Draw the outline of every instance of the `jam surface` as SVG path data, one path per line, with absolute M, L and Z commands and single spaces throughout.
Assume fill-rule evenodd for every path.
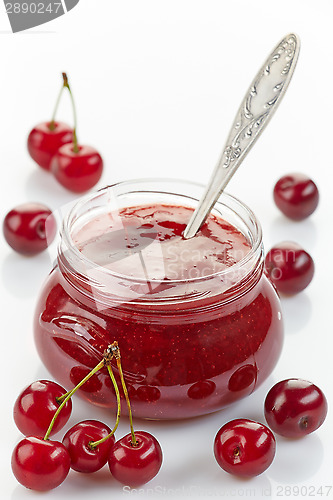
M 114 213 L 104 214 L 87 223 L 84 227 L 74 233 L 73 239 L 74 243 L 84 256 L 97 265 L 102 266 L 120 274 L 141 279 L 158 280 L 178 280 L 202 277 L 224 270 L 243 259 L 251 248 L 245 236 L 232 225 L 226 221 L 212 215 L 194 238 L 186 240 L 182 235 L 193 211 L 189 208 L 170 205 L 146 205 L 137 207 L 126 208 Z
M 131 400 L 133 413 L 137 417 L 161 419 L 185 418 L 215 411 L 252 392 L 272 371 L 281 352 L 283 331 L 279 301 L 274 289 L 259 269 L 254 270 L 228 294 L 222 289 L 213 293 L 208 280 L 205 291 L 200 290 L 193 302 L 181 297 L 185 284 L 191 283 L 191 292 L 195 292 L 196 278 L 204 278 L 228 269 L 249 253 L 251 245 L 241 232 L 223 219 L 211 216 L 194 239 L 184 240 L 182 234 L 191 214 L 191 208 L 163 205 L 145 206 L 123 209 L 117 216 L 110 214 L 96 218 L 74 232 L 73 240 L 83 257 L 118 275 L 123 287 L 127 287 L 127 281 L 121 281 L 123 277 L 165 284 L 169 283 L 169 299 L 158 305 L 154 301 L 113 304 L 108 307 L 96 303 L 56 267 L 51 273 L 41 293 L 35 316 L 35 337 L 37 348 L 43 362 L 57 381 L 69 389 L 78 383 L 99 361 L 106 346 L 117 339 L 121 351 L 123 369 Z M 116 408 L 115 396 L 107 370 L 103 369 L 95 375 L 77 392 L 83 397 L 94 404 Z M 148 299 L 150 289 L 156 297 L 156 289 L 148 287 Z M 122 409 L 126 414 L 126 405 L 123 400 Z

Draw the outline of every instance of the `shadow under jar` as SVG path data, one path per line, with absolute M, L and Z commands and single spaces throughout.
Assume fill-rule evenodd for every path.
M 223 193 L 210 216 L 194 238 L 186 240 L 181 236 L 204 188 L 190 182 L 166 180 L 136 180 L 113 185 L 82 198 L 64 219 L 57 263 L 44 285 L 37 304 L 34 321 L 35 341 L 42 361 L 56 380 L 68 389 L 77 384 L 101 359 L 104 349 L 116 339 L 119 344 L 124 372 L 134 416 L 155 419 L 180 419 L 214 412 L 251 393 L 272 371 L 280 355 L 283 339 L 283 328 L 279 298 L 274 289 L 263 273 L 263 251 L 261 227 L 251 210 L 235 198 Z M 116 408 L 115 394 L 108 373 L 104 367 L 77 392 L 81 397 L 96 405 Z M 122 411 L 127 412 L 126 402 L 122 398 Z M 113 370 L 119 383 L 118 372 L 114 363 Z

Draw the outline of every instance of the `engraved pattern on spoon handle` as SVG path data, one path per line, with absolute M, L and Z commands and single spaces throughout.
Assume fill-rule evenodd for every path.
M 195 235 L 208 215 L 227 184 L 263 130 L 274 113 L 287 89 L 297 62 L 300 46 L 299 38 L 294 34 L 289 34 L 283 38 L 268 57 L 252 82 L 241 104 L 237 113 L 224 148 L 208 185 L 184 232 L 184 237 L 188 239 Z

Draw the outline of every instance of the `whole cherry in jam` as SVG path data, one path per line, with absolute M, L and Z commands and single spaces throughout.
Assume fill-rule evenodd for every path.
M 34 382 L 21 392 L 14 405 L 13 414 L 14 420 L 18 428 L 23 434 L 27 436 L 31 435 L 39 437 L 44 437 L 49 427 L 51 420 L 58 409 L 60 405 L 59 400 L 67 391 L 55 382 L 47 380 L 39 380 Z M 71 414 L 72 408 L 72 403 L 69 399 L 62 409 L 55 421 L 50 435 L 54 434 L 61 430 L 67 422 Z
M 267 253 L 265 260 L 265 271 L 268 276 L 279 292 L 288 295 L 295 294 L 303 290 L 309 285 L 313 278 L 315 269 L 314 262 L 309 253 L 304 250 L 301 246 L 294 242 L 287 241 L 276 245 Z
M 313 432 L 321 426 L 325 419 L 327 414 L 327 402 L 325 396 L 320 388 L 308 381 L 295 378 L 291 378 L 279 382 L 271 388 L 266 397 L 264 407 L 266 420 L 271 429 L 278 434 L 290 438 L 297 438 Z
M 28 136 L 27 145 L 29 153 L 33 160 L 41 167 L 46 170 L 50 170 L 50 166 L 52 158 L 59 148 L 65 144 L 72 142 L 73 129 L 70 126 L 63 122 L 51 120 L 53 121 L 39 123 L 32 129 Z
M 103 467 L 107 462 L 111 446 L 115 443 L 114 435 L 95 446 L 91 444 L 107 437 L 111 432 L 110 428 L 101 422 L 94 420 L 85 420 L 75 425 L 67 431 L 62 441 L 69 453 L 71 460 L 71 468 L 79 472 L 86 473 L 90 473 L 95 472 Z
M 132 433 L 128 434 L 116 442 L 111 448 L 108 460 L 110 470 L 114 478 L 123 484 L 133 487 L 145 484 L 156 476 L 162 464 L 163 457 L 161 448 L 156 438 L 149 433 L 144 431 L 135 431 L 136 444 L 133 444 Z
M 24 203 L 10 210 L 5 217 L 3 223 L 3 234 L 8 244 L 16 251 L 25 255 L 35 255 L 46 249 L 49 244 L 53 241 L 56 233 L 56 221 L 50 209 L 44 205 L 39 203 Z
M 76 111 L 73 96 L 66 73 L 63 73 L 63 85 L 68 91 L 70 95 L 72 103 L 74 119 L 74 126 L 71 142 L 60 147 L 54 155 L 51 161 L 50 169 L 53 174 L 60 184 L 69 190 L 77 193 L 81 193 L 86 191 L 93 187 L 99 180 L 103 171 L 103 161 L 101 156 L 95 148 L 85 145 L 79 145 L 76 132 L 77 128 Z
M 14 449 L 11 461 L 12 470 L 18 482 L 27 488 L 38 491 L 48 491 L 60 485 L 66 478 L 70 469 L 70 457 L 68 452 L 64 445 L 57 441 L 46 440 L 36 437 L 30 436 L 20 441 Z
M 319 191 L 314 181 L 304 174 L 298 173 L 291 173 L 280 178 L 275 185 L 273 193 L 275 203 L 282 213 L 291 219 L 296 220 L 301 220 L 306 218 L 314 212 L 319 202 Z
M 214 443 L 214 454 L 217 461 L 221 468 L 227 472 L 235 475 L 248 477 L 257 476 L 266 470 L 270 465 L 274 459 L 276 447 L 275 439 L 273 433 L 263 424 L 247 419 L 235 419 L 223 425 L 216 435 Z

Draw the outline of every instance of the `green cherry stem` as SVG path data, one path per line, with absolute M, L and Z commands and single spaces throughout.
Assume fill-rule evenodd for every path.
M 109 434 L 100 440 L 95 442 L 90 442 L 89 445 L 90 449 L 94 449 L 111 437 L 113 436 L 118 427 L 120 419 L 121 408 L 120 397 L 119 389 L 110 364 L 107 364 L 107 368 L 114 387 L 116 395 L 117 401 L 117 414 L 116 421 L 115 425 L 110 434 Z
M 44 437 L 44 440 L 48 440 L 49 437 L 53 427 L 55 421 L 60 412 L 66 403 L 79 388 L 87 381 L 97 372 L 102 368 L 105 366 L 105 361 L 104 359 L 98 363 L 95 368 L 92 369 L 90 373 L 80 381 L 78 385 L 74 387 L 71 391 L 62 396 L 62 399 L 65 395 L 65 397 L 56 411 L 51 421 L 46 433 Z
M 68 77 L 66 73 L 62 73 L 63 79 L 63 88 L 67 88 L 68 92 L 69 92 L 72 104 L 73 116 L 74 123 L 73 132 L 73 149 L 74 153 L 78 153 L 79 152 L 79 148 L 78 143 L 76 131 L 77 129 L 77 119 L 76 108 L 73 95 L 71 89 L 69 85 Z

